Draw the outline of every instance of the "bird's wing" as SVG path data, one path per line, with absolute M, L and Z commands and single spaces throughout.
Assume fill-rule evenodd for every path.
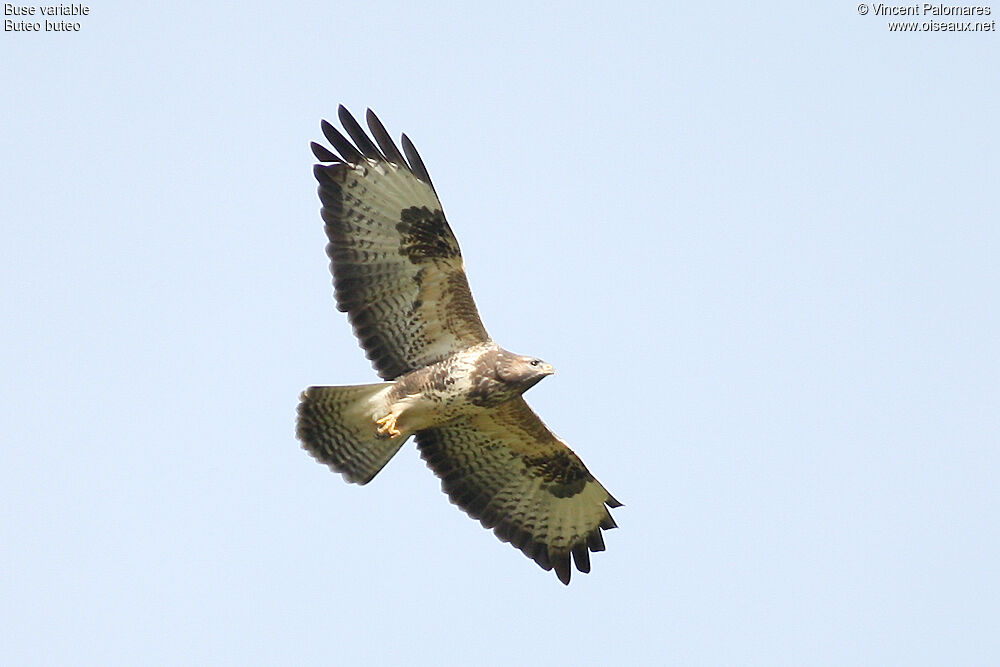
M 458 243 L 448 224 L 425 167 L 408 137 L 402 136 L 405 159 L 375 115 L 369 109 L 367 120 L 374 142 L 342 105 L 339 110 L 340 121 L 353 143 L 324 120 L 322 130 L 338 153 L 313 142 L 312 149 L 320 163 L 314 169 L 319 188 L 338 309 L 347 312 L 355 333 L 380 376 L 388 380 L 443 359 L 474 344 L 490 340 L 471 296 Z
M 589 551 L 602 551 L 605 547 L 601 531 L 617 527 L 607 508 L 621 506 L 590 473 L 579 458 L 543 424 L 521 397 L 493 409 L 478 411 L 439 428 L 418 432 L 416 436 L 421 455 L 442 481 L 442 487 L 452 501 L 487 528 L 492 528 L 499 539 L 515 546 L 546 570 L 555 569 L 558 578 L 566 585 L 571 580 L 570 554 L 581 572 L 590 572 Z

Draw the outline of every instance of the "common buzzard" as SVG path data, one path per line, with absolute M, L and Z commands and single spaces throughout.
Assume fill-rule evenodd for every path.
M 565 585 L 571 580 L 570 554 L 579 572 L 590 572 L 590 553 L 605 550 L 601 531 L 617 527 L 607 508 L 620 506 L 561 439 L 554 435 L 524 401 L 521 394 L 554 371 L 550 365 L 534 357 L 514 354 L 498 346 L 486 332 L 471 295 L 459 248 L 422 160 L 404 133 L 401 153 L 377 117 L 369 110 L 366 117 L 374 142 L 342 105 L 338 117 L 353 143 L 324 120 L 321 128 L 337 153 L 313 142 L 312 149 L 319 162 L 315 167 L 338 309 L 347 313 L 355 333 L 384 383 L 355 386 L 313 386 L 302 392 L 296 433 L 307 451 L 352 483 L 367 484 L 412 434 L 427 465 L 442 479 L 442 487 L 454 503 L 548 571 L 553 569 Z

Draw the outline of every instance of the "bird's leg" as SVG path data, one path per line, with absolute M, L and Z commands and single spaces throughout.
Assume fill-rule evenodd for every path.
M 397 416 L 398 416 L 395 412 L 391 412 L 381 419 L 376 420 L 377 427 L 376 432 L 379 437 L 386 438 L 391 438 L 401 435 L 401 433 L 396 426 Z

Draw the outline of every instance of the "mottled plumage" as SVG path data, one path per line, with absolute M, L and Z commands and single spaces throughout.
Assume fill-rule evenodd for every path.
M 367 111 L 370 138 L 343 106 L 338 116 L 350 140 L 324 120 L 321 129 L 337 153 L 315 143 L 311 147 L 320 163 L 315 167 L 338 308 L 345 311 L 364 350 L 384 382 L 370 385 L 308 388 L 301 396 L 297 433 L 307 451 L 352 482 L 364 484 L 371 480 L 412 434 L 423 457 L 439 478 L 452 501 L 547 570 L 554 569 L 562 583 L 570 583 L 570 558 L 581 572 L 590 572 L 589 552 L 605 550 L 601 531 L 616 527 L 608 509 L 620 505 L 588 471 L 580 459 L 540 421 L 521 395 L 553 370 L 539 359 L 507 352 L 490 339 L 481 321 L 466 278 L 458 243 L 448 224 L 424 164 L 405 134 L 401 153 L 376 116 Z

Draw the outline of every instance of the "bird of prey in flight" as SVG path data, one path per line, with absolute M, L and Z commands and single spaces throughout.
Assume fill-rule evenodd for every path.
M 377 117 L 369 110 L 366 117 L 371 137 L 342 105 L 338 117 L 350 140 L 324 120 L 321 129 L 336 152 L 314 142 L 311 147 L 320 164 L 314 165 L 337 305 L 344 312 L 383 383 L 349 386 L 313 386 L 302 392 L 296 433 L 307 451 L 352 483 L 368 484 L 411 435 L 428 466 L 441 478 L 443 490 L 457 506 L 547 570 L 554 569 L 561 583 L 570 583 L 571 558 L 580 572 L 590 572 L 590 553 L 606 549 L 601 531 L 617 527 L 608 509 L 620 506 L 563 441 L 550 431 L 521 395 L 553 371 L 552 366 L 535 357 L 508 352 L 491 339 L 481 321 L 470 290 L 457 240 L 448 224 L 424 163 L 404 133 L 401 152 Z

